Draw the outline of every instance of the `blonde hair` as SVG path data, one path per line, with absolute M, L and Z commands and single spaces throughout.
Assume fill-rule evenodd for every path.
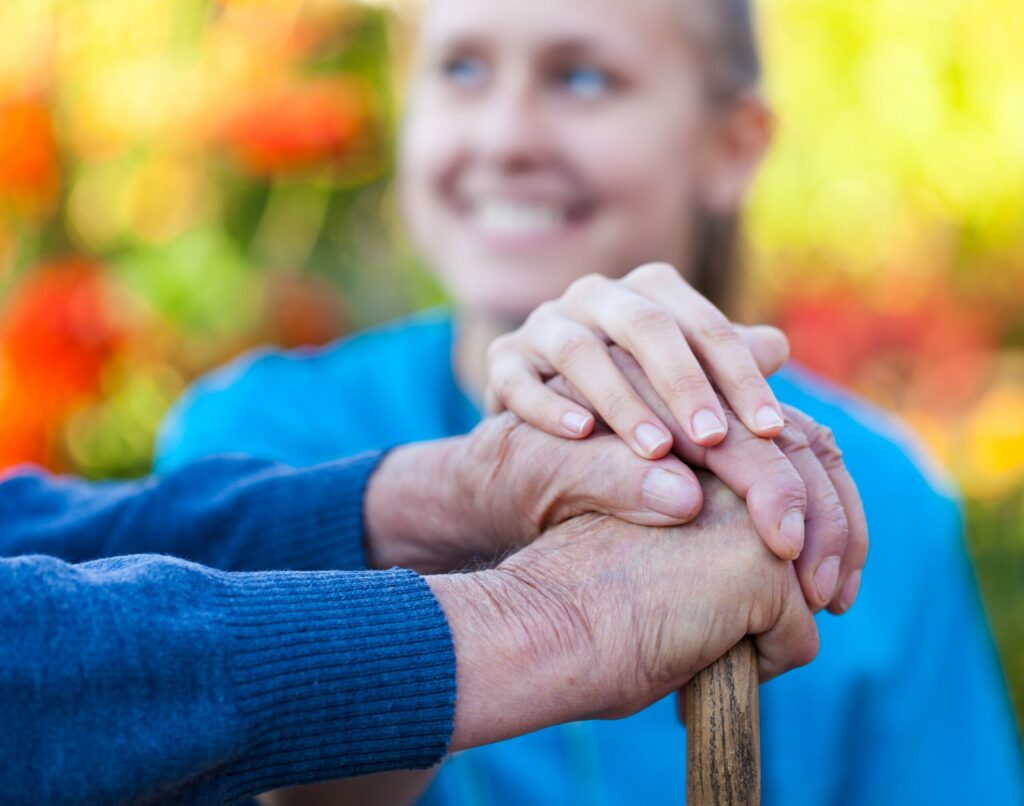
M 757 85 L 761 76 L 761 66 L 752 8 L 750 0 L 676 0 L 682 14 L 684 28 L 689 32 L 707 70 L 710 94 L 717 100 L 728 101 Z
M 707 86 L 709 97 L 715 105 L 725 107 L 758 86 L 761 78 L 761 65 L 751 0 L 676 0 L 683 15 L 683 22 L 707 70 Z M 742 278 L 739 251 L 740 215 L 736 214 L 724 215 L 701 212 L 696 223 L 696 246 L 692 279 L 694 286 L 717 305 L 727 311 L 733 311 L 737 304 Z

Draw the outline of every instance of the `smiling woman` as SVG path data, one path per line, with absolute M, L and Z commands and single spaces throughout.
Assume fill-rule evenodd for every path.
M 645 2 L 628 6 L 604 1 L 598 13 L 585 4 L 524 3 L 499 12 L 489 3 L 472 4 L 440 0 L 426 6 L 421 39 L 421 54 L 403 126 L 399 177 L 405 214 L 414 239 L 465 307 L 514 324 L 585 272 L 619 275 L 623 268 L 658 259 L 686 266 L 692 246 L 692 210 L 720 179 L 707 159 L 712 134 L 701 111 L 706 103 L 693 47 L 679 47 L 685 40 L 670 3 Z M 665 160 L 667 154 L 686 154 L 686 159 Z
M 603 408 L 587 388 L 608 389 L 607 341 L 628 347 L 655 386 L 683 397 L 694 390 L 651 373 L 640 345 L 689 345 L 710 374 L 714 361 L 701 351 L 700 335 L 719 348 L 737 348 L 737 331 L 683 279 L 706 291 L 707 265 L 726 266 L 722 252 L 708 251 L 702 220 L 737 216 L 771 133 L 771 114 L 759 92 L 747 4 L 672 0 L 517 0 L 433 0 L 425 6 L 419 49 L 400 140 L 398 181 L 408 230 L 455 301 L 454 311 L 428 314 L 359 335 L 314 354 L 257 353 L 198 383 L 167 420 L 160 445 L 160 471 L 207 453 L 242 450 L 302 465 L 361 450 L 465 432 L 480 420 L 488 344 L 544 306 L 564 325 L 546 347 L 525 357 L 587 355 L 564 371 L 595 409 Z M 765 687 L 762 695 L 765 800 L 789 804 L 943 803 L 971 799 L 1010 803 L 1024 797 L 1010 711 L 962 547 L 958 512 L 944 485 L 925 469 L 899 428 L 862 403 L 792 367 L 771 380 L 774 394 L 833 430 L 872 526 L 873 548 L 863 586 L 855 561 L 831 557 L 805 579 L 818 607 L 840 588 L 839 611 L 858 601 L 842 619 L 818 618 L 823 650 L 813 665 Z M 422 800 L 429 804 L 610 802 L 672 803 L 683 801 L 683 737 L 672 702 L 662 702 L 625 721 L 570 724 L 462 754 L 444 764 Z M 824 470 L 844 465 L 826 439 L 800 468 L 809 494 L 803 527 L 808 559 L 816 542 L 858 531 Z M 647 421 L 629 445 L 646 456 L 694 449 L 685 425 L 644 445 Z M 689 322 L 666 318 L 683 295 L 715 325 L 684 339 Z M 776 463 L 721 465 L 724 476 L 741 470 L 754 478 L 776 478 L 787 457 Z M 640 282 L 630 271 L 649 260 L 672 263 L 680 273 L 646 272 Z M 736 435 L 778 436 L 745 419 L 728 427 Z M 940 707 L 951 689 L 967 700 L 954 710 Z M 532 366 L 538 377 L 556 374 L 557 366 Z M 745 387 L 759 394 L 765 381 L 757 374 Z M 646 323 L 666 338 L 641 338 Z M 627 411 L 620 396 L 610 410 Z M 629 298 L 629 306 L 599 304 Z

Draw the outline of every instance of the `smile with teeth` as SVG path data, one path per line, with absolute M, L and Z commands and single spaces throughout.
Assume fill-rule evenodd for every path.
M 516 202 L 504 200 L 489 200 L 475 205 L 472 215 L 475 225 L 485 234 L 495 236 L 514 237 L 544 235 L 558 231 L 570 223 L 570 212 L 567 207 L 548 203 L 524 202 Z

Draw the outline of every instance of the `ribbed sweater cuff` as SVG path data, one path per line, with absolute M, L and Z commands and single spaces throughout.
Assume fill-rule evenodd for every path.
M 448 747 L 453 727 L 455 696 L 455 656 L 450 632 L 442 609 L 423 578 L 409 571 L 394 569 L 388 572 L 224 575 L 219 591 L 231 640 L 232 675 L 248 739 L 242 759 L 223 779 L 225 802 L 272 789 L 389 770 L 427 768 L 439 762 Z
M 263 511 L 268 513 L 268 533 L 260 548 L 265 554 L 261 564 L 268 569 L 307 570 L 362 570 L 366 568 L 363 523 L 363 500 L 368 481 L 384 456 L 383 452 L 373 452 L 340 461 L 287 472 L 254 492 Z

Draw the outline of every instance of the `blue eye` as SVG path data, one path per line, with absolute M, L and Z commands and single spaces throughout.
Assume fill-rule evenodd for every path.
M 559 80 L 563 87 L 574 95 L 583 98 L 597 98 L 609 92 L 613 86 L 613 82 L 608 73 L 598 68 L 581 66 L 566 69 L 560 72 Z
M 480 59 L 468 57 L 452 58 L 445 62 L 442 69 L 444 75 L 448 81 L 457 86 L 468 89 L 476 88 L 482 85 L 486 78 L 486 67 Z

